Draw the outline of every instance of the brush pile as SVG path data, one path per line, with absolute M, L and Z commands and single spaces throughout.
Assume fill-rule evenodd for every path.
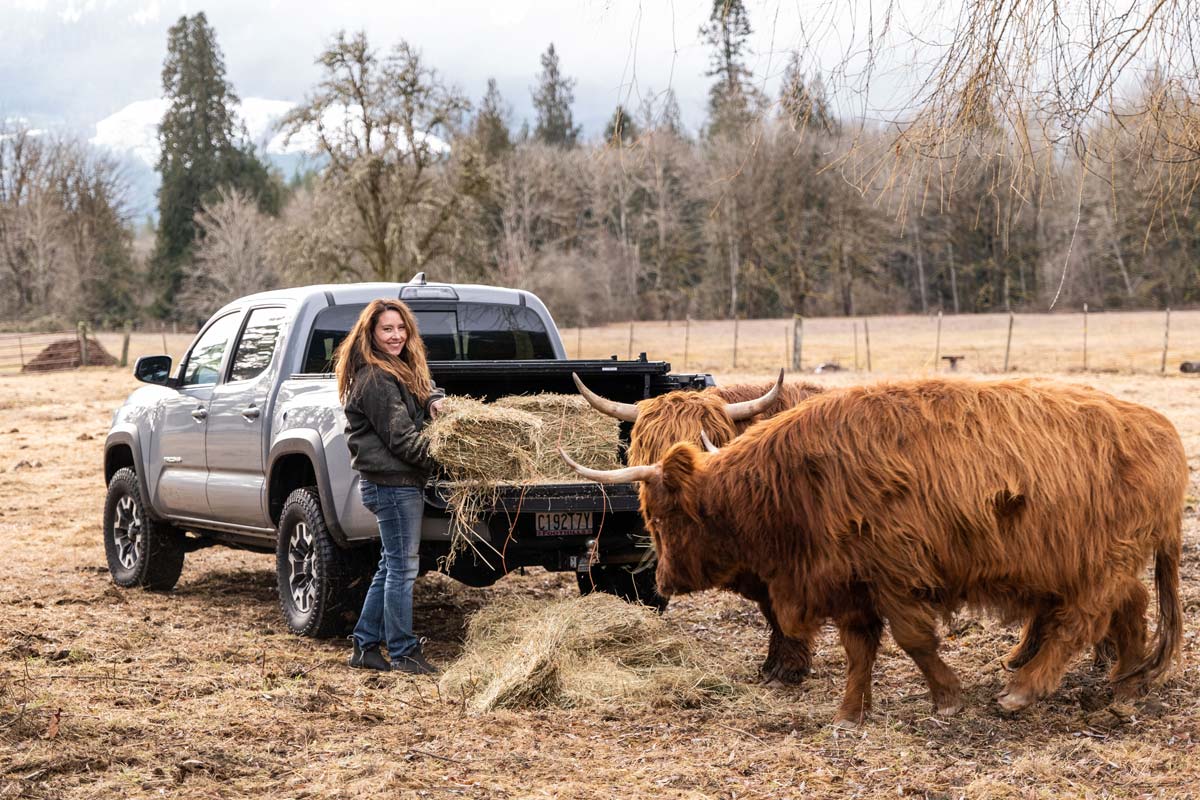
M 511 597 L 483 609 L 470 619 L 464 653 L 444 674 L 438 684 L 443 695 L 460 698 L 474 711 L 551 707 L 698 707 L 720 702 L 745 691 L 713 665 L 702 663 L 698 647 L 646 607 L 632 605 L 612 595 L 597 593 L 547 604 L 525 597 Z

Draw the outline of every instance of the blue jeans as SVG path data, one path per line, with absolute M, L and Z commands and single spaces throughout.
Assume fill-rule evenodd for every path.
M 380 485 L 361 479 L 359 486 L 364 506 L 376 515 L 381 541 L 381 559 L 367 594 L 353 637 L 361 649 L 369 649 L 384 643 L 392 660 L 411 654 L 420 648 L 419 639 L 413 635 L 413 585 L 419 570 L 419 555 L 420 533 L 424 502 L 421 489 L 414 487 L 396 487 Z

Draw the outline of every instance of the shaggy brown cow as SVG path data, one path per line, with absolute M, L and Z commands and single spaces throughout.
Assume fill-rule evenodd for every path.
M 1178 586 L 1182 511 L 1188 469 L 1179 435 L 1162 414 L 1089 388 L 1033 380 L 984 382 L 921 380 L 857 387 L 824 394 L 753 428 L 716 454 L 700 453 L 692 444 L 675 445 L 659 464 L 603 472 L 575 467 L 596 481 L 640 480 L 642 512 L 657 548 L 659 590 L 665 595 L 722 586 L 734 575 L 749 571 L 766 583 L 783 631 L 793 636 L 832 616 L 847 652 L 848 682 L 835 721 L 854 725 L 870 707 L 871 672 L 883 624 L 924 673 L 937 712 L 952 714 L 961 707 L 959 680 L 937 654 L 936 620 L 966 606 L 994 611 L 1007 621 L 1030 620 L 1025 640 L 1011 658 L 1018 667 L 997 699 L 1005 710 L 1017 710 L 1056 689 L 1073 654 L 1110 636 L 1118 658 L 1110 676 L 1119 697 L 1164 677 L 1180 647 L 1182 622 Z M 1138 577 L 1153 553 L 1159 620 L 1153 650 L 1146 654 L 1144 614 L 1149 597 Z
M 776 382 L 764 384 L 738 384 L 695 391 L 676 391 L 633 404 L 616 402 L 597 396 L 575 375 L 575 382 L 580 392 L 597 410 L 621 420 L 633 423 L 627 460 L 630 465 L 652 464 L 662 458 L 670 447 L 679 442 L 701 443 L 700 435 L 703 430 L 715 443 L 726 444 L 757 421 L 771 417 L 824 390 L 821 386 L 809 383 L 784 383 L 782 369 Z M 766 585 L 754 575 L 748 573 L 735 577 L 726 588 L 757 603 L 770 629 L 768 654 L 760 668 L 761 681 L 791 684 L 800 682 L 811 672 L 811 641 L 817 629 L 793 638 L 783 635 L 772 611 Z

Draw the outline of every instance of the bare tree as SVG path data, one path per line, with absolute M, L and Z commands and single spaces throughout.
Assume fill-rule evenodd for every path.
M 180 299 L 180 308 L 202 320 L 228 302 L 246 295 L 277 287 L 282 283 L 271 267 L 270 248 L 273 220 L 258 210 L 257 200 L 239 189 L 223 188 L 218 190 L 217 200 L 197 213 L 195 223 L 201 234 L 194 255 L 194 262 L 185 273 L 184 284 Z
M 330 160 L 321 178 L 355 211 L 355 225 L 346 243 L 368 265 L 372 279 L 393 281 L 405 279 L 448 251 L 453 217 L 459 210 L 459 197 L 440 180 L 439 167 L 445 157 L 446 143 L 470 105 L 457 90 L 447 87 L 409 44 L 400 41 L 382 61 L 361 32 L 348 38 L 343 31 L 318 59 L 325 73 L 315 92 L 280 123 L 288 138 L 314 136 L 317 150 Z

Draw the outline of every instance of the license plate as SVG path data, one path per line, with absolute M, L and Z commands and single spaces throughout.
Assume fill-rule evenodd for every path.
M 539 536 L 588 535 L 593 533 L 591 512 L 540 512 L 536 514 L 535 527 L 535 533 Z

